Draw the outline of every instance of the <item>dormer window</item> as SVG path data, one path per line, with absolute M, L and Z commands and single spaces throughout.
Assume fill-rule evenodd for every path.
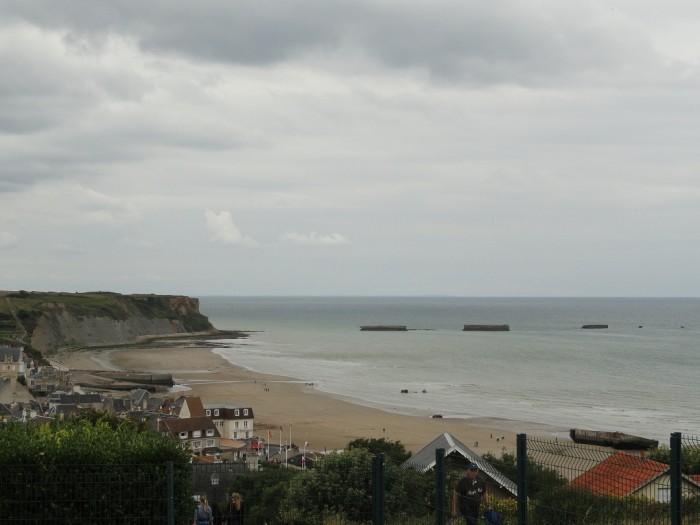
M 214 416 L 217 417 L 219 416 L 219 409 L 215 409 L 214 412 Z
M 193 438 L 200 438 L 202 434 L 201 430 L 197 430 L 193 431 Z
M 188 435 L 187 431 L 182 431 L 178 433 L 180 439 L 187 439 Z
M 248 411 L 249 413 L 248 409 L 244 409 L 244 416 L 248 416 Z
M 236 417 L 240 415 L 240 411 L 237 409 L 235 409 L 234 414 Z
M 206 412 L 206 416 L 211 416 L 211 410 L 207 409 Z
M 206 432 L 206 436 L 208 436 L 209 437 L 214 436 L 214 430 L 212 429 L 207 429 Z

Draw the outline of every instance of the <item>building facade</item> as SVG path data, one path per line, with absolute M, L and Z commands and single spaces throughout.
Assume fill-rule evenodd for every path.
M 221 404 L 207 404 L 204 404 L 205 414 L 211 418 L 222 437 L 235 440 L 250 439 L 254 437 L 254 416 L 252 408 L 233 405 Z

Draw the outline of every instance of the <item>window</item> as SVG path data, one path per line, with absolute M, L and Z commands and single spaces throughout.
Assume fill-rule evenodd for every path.
M 179 438 L 182 439 L 187 439 L 188 435 L 189 434 L 185 431 L 181 431 L 183 432 L 179 432 Z
M 211 416 L 211 410 L 207 409 L 206 411 L 206 415 L 209 416 Z
M 201 430 L 195 430 L 197 431 L 193 431 L 192 436 L 194 438 L 200 438 L 202 434 Z
M 243 422 L 244 424 L 244 428 L 248 428 L 248 422 L 247 420 Z
M 212 429 L 207 429 L 206 432 L 206 436 L 213 436 L 214 434 L 214 430 Z
M 210 439 L 206 440 L 206 446 L 209 447 L 213 447 L 214 445 L 214 441 L 213 439 Z
M 249 410 L 248 409 L 244 409 L 244 416 L 248 416 L 249 412 Z
M 217 417 L 219 416 L 219 409 L 215 409 L 214 412 L 214 416 Z
M 237 408 L 234 412 L 234 416 L 238 417 L 240 414 L 240 412 Z
M 200 449 L 201 447 L 201 441 L 193 441 L 192 444 L 192 448 L 195 449 Z
M 670 487 L 659 487 L 658 490 L 658 501 L 662 503 L 669 503 L 671 499 L 670 496 Z
M 239 427 L 239 423 L 237 420 L 234 424 L 234 426 L 237 430 Z

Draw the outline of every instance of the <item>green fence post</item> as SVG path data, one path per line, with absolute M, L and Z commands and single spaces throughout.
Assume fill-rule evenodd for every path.
M 682 444 L 681 439 L 681 433 L 676 432 L 671 434 L 670 441 L 670 493 L 671 499 L 670 503 L 671 517 L 671 525 L 681 525 L 682 515 L 682 472 L 681 468 L 682 458 L 681 448 Z
M 167 486 L 167 525 L 174 525 L 174 481 L 173 462 L 169 460 L 166 464 Z
M 373 498 L 373 525 L 383 525 L 384 521 L 384 489 L 384 453 L 375 455 L 372 462 Z
M 527 439 L 525 434 L 518 434 L 516 443 L 517 447 L 517 505 L 518 525 L 527 525 L 528 516 L 527 507 L 527 475 L 526 471 L 527 463 Z
M 435 452 L 435 458 L 436 462 L 435 466 L 436 486 L 436 502 L 435 525 L 445 525 L 446 520 L 445 517 L 445 508 L 449 503 L 446 498 L 445 481 L 446 474 L 445 471 L 445 449 L 439 447 Z

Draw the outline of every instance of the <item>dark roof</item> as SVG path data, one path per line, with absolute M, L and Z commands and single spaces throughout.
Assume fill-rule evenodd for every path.
M 52 402 L 63 404 L 93 404 L 102 403 L 102 399 L 100 394 L 77 394 L 59 394 L 54 397 L 52 395 Z
M 15 363 L 19 362 L 22 351 L 22 347 L 9 347 L 11 348 L 4 347 L 0 347 L 0 362 L 6 362 L 6 358 L 9 356 L 12 362 Z
M 214 437 L 221 437 L 219 432 L 211 418 L 206 416 L 204 417 L 199 417 L 180 419 L 163 419 L 162 421 L 164 425 L 174 436 L 181 432 L 185 432 L 214 430 Z
M 247 407 L 234 405 L 214 404 L 208 404 L 203 405 L 205 410 L 210 410 L 213 418 L 218 419 L 234 420 L 235 419 L 249 419 L 254 418 L 254 413 L 252 407 Z M 219 409 L 219 416 L 214 416 L 214 410 Z M 248 410 L 248 414 L 244 415 L 244 410 Z M 238 415 L 236 415 L 236 411 L 238 411 Z
M 147 390 L 143 389 L 136 389 L 131 391 L 131 397 L 132 403 L 136 404 L 140 404 L 143 402 L 144 398 L 148 399 L 150 398 L 150 394 Z

